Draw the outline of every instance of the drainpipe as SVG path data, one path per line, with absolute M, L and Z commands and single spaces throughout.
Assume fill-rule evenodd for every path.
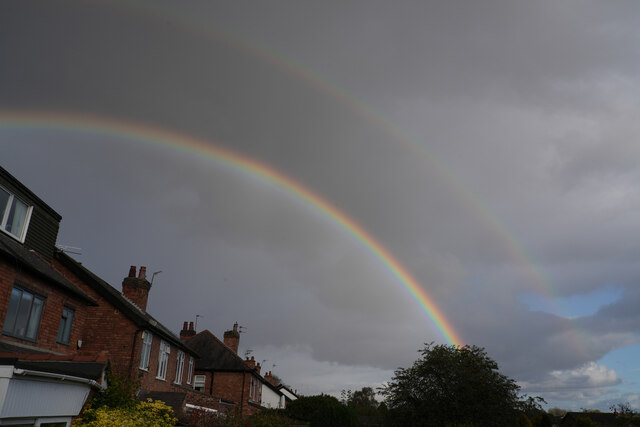
M 245 382 L 246 377 L 246 373 L 244 372 L 243 371 L 243 376 L 242 389 L 240 405 L 240 413 L 242 417 L 242 413 L 244 401 Z
M 137 337 L 139 333 L 145 330 L 144 328 L 140 328 L 135 331 L 133 338 L 132 350 L 131 352 L 129 366 L 129 375 L 130 379 L 134 379 L 133 372 L 132 373 L 133 367 L 133 360 L 135 356 Z

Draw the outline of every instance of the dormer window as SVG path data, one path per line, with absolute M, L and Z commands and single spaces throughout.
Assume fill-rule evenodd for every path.
M 32 208 L 4 188 L 0 187 L 0 229 L 23 243 L 31 214 Z

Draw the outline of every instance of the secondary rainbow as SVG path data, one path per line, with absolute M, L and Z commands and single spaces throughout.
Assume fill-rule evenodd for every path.
M 538 264 L 500 218 L 453 173 L 423 145 L 396 124 L 343 87 L 323 76 L 306 66 L 288 57 L 284 56 L 268 46 L 256 40 L 250 40 L 232 32 L 212 25 L 202 16 L 184 12 L 167 6 L 137 1 L 132 1 L 121 4 L 110 4 L 109 7 L 119 8 L 128 13 L 154 19 L 160 22 L 170 21 L 172 25 L 200 35 L 208 39 L 233 48 L 277 69 L 316 89 L 320 93 L 336 101 L 386 132 L 395 141 L 399 142 L 425 161 L 426 167 L 440 177 L 464 208 L 475 215 L 502 243 L 508 254 L 529 276 L 530 282 L 539 293 L 548 298 L 554 298 L 558 293 Z
M 109 118 L 71 113 L 43 111 L 31 111 L 21 112 L 0 110 L 0 128 L 60 130 L 95 133 L 123 137 L 143 143 L 165 146 L 171 149 L 209 158 L 273 183 L 318 209 L 360 241 L 373 255 L 379 259 L 417 301 L 443 337 L 449 344 L 462 346 L 464 343 L 449 321 L 443 314 L 421 284 L 410 273 L 382 244 L 354 220 L 325 199 L 286 175 L 256 160 L 205 140 L 147 125 Z

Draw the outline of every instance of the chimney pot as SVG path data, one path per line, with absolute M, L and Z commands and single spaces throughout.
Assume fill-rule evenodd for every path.
M 193 322 L 191 322 L 191 328 L 189 328 L 189 322 L 185 321 L 183 325 L 183 329 L 180 332 L 180 338 L 183 340 L 187 340 L 194 336 L 195 336 L 195 332 L 193 329 Z
M 192 321 L 190 322 L 189 323 L 189 330 L 191 331 L 195 331 L 194 326 L 194 322 Z
M 135 275 L 136 266 L 131 266 L 128 277 L 125 277 L 122 283 L 122 294 L 143 311 L 146 311 L 148 296 L 151 286 L 151 285 L 145 278 L 146 267 L 140 267 L 138 279 Z

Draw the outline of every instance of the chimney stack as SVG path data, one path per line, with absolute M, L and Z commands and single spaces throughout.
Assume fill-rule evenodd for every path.
M 270 371 L 268 371 L 264 376 L 265 380 L 266 380 L 271 384 L 274 386 L 276 386 L 275 382 L 275 378 L 272 376 L 272 372 Z
M 123 280 L 122 287 L 122 294 L 144 312 L 146 311 L 148 296 L 151 286 L 150 282 L 146 281 L 146 267 L 142 266 L 141 265 L 137 279 L 136 277 L 136 266 L 131 266 L 127 277 Z
M 245 361 L 245 362 L 247 366 L 251 369 L 254 369 L 255 367 L 255 358 L 253 355 L 250 360 L 248 356 Z
M 189 322 L 185 321 L 183 325 L 183 329 L 180 332 L 180 339 L 185 341 L 189 339 L 195 335 L 196 333 L 193 327 L 193 322 Z
M 233 352 L 237 354 L 239 345 L 239 341 L 240 335 L 238 331 L 238 323 L 236 322 L 233 327 L 233 330 L 229 330 L 224 332 L 223 339 L 224 344 L 228 346 Z

